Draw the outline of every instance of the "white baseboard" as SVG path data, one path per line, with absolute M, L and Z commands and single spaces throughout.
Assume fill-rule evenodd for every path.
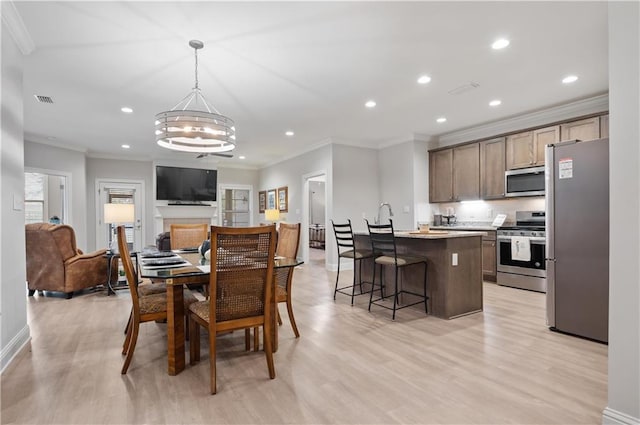
M 603 425 L 640 425 L 640 418 L 636 418 L 608 407 L 604 409 L 602 421 Z
M 0 373 L 4 372 L 7 367 L 31 340 L 30 331 L 29 325 L 25 325 L 21 331 L 1 350 L 0 355 L 0 367 L 1 365 Z

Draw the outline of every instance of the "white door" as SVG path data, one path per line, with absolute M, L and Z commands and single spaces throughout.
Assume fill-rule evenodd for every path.
M 120 181 L 100 180 L 96 180 L 97 194 L 96 198 L 97 202 L 96 208 L 97 214 L 96 221 L 97 225 L 96 232 L 96 245 L 97 249 L 117 246 L 114 231 L 116 225 L 124 225 L 130 251 L 139 251 L 143 248 L 144 234 L 144 229 L 142 225 L 142 219 L 144 216 L 144 181 L 135 181 L 127 180 Z M 104 222 L 104 205 L 107 203 L 118 203 L 133 204 L 135 217 L 134 222 L 128 223 L 116 223 L 112 224 Z

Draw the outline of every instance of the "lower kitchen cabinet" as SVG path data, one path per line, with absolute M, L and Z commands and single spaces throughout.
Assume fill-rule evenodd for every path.
M 496 231 L 487 231 L 487 235 L 483 236 L 482 243 L 482 260 L 483 280 L 488 281 L 496 282 L 497 277 L 496 236 Z

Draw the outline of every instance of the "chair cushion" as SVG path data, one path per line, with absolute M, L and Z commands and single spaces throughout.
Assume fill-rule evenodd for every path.
M 428 261 L 426 258 L 406 256 L 397 256 L 397 266 L 404 266 L 424 262 Z M 387 265 L 396 265 L 396 261 L 394 257 L 388 256 L 380 256 L 375 259 L 376 264 Z
M 153 313 L 166 312 L 167 308 L 167 299 L 166 292 L 162 293 L 153 294 L 139 297 L 140 311 L 141 314 L 149 314 Z M 184 289 L 183 297 L 185 309 L 186 308 L 199 301 L 198 300 L 189 289 Z
M 287 293 L 286 288 L 285 288 L 281 286 L 276 286 L 275 293 L 276 302 L 286 302 L 287 298 Z
M 369 250 L 357 249 L 351 249 L 353 250 L 348 250 L 340 253 L 339 255 L 340 257 L 351 258 L 359 259 L 368 258 L 373 256 L 373 252 Z
M 232 295 L 216 301 L 216 321 L 220 322 L 223 321 L 243 318 L 248 317 L 261 316 L 264 311 L 262 300 L 257 297 L 248 295 Z M 207 322 L 210 322 L 209 305 L 209 300 L 204 301 L 199 301 L 194 303 L 189 306 L 190 311 Z M 237 307 L 242 306 L 242 308 Z
M 155 294 L 166 293 L 166 284 L 163 282 L 156 283 L 152 283 L 148 281 L 146 281 L 138 285 L 138 292 L 139 296 L 146 296 Z

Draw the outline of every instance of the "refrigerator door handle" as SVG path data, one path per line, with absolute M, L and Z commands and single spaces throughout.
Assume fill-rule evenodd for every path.
M 547 287 L 546 298 L 547 320 L 547 326 L 551 328 L 555 328 L 555 268 L 556 260 L 552 258 L 547 258 L 545 262 L 546 264 L 547 277 L 546 278 Z

